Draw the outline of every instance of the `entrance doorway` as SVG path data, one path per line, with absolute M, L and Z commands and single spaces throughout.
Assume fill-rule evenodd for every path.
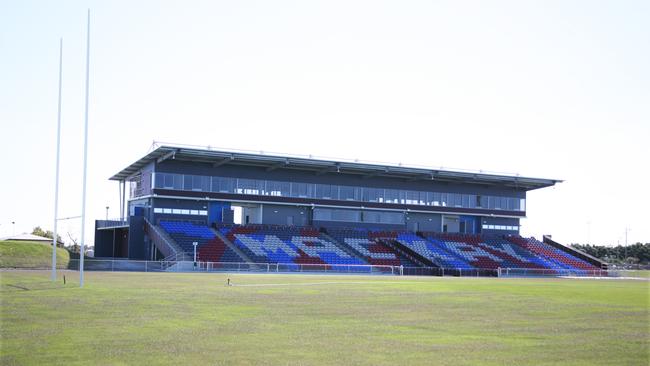
M 460 232 L 460 220 L 458 216 L 443 216 L 442 219 L 442 232 L 449 233 L 456 233 Z

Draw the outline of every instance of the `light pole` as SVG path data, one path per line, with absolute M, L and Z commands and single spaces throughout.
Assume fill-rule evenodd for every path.
M 12 223 L 12 236 L 15 236 L 15 221 L 10 222 Z
M 627 254 L 628 238 L 628 232 L 632 230 L 630 228 L 626 226 L 625 229 L 625 237 L 624 258 L 624 262 L 627 258 Z
M 109 206 L 106 206 L 106 221 L 108 221 L 109 213 Z
M 196 271 L 197 261 L 197 248 L 198 242 L 193 242 L 194 254 L 194 261 L 193 259 L 194 264 L 194 268 Z

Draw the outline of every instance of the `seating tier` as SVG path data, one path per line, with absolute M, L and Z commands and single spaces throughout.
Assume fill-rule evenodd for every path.
M 242 258 L 222 241 L 209 227 L 202 225 L 189 222 L 175 221 L 160 221 L 160 225 L 167 233 L 181 248 L 186 253 L 192 258 L 194 251 L 193 243 L 197 241 L 197 260 L 208 262 L 245 262 Z
M 359 259 L 350 255 L 325 237 L 314 228 L 305 228 L 286 226 L 252 225 L 245 226 L 235 225 L 221 225 L 218 230 L 248 255 L 256 263 L 285 263 L 308 264 L 343 265 L 360 265 L 366 263 Z

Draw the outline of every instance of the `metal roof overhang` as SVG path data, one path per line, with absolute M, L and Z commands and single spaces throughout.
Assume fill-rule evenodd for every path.
M 282 168 L 309 171 L 319 174 L 338 172 L 346 174 L 354 174 L 366 177 L 385 177 L 412 180 L 428 180 L 450 182 L 459 182 L 475 184 L 504 186 L 530 190 L 552 186 L 562 180 L 525 177 L 508 175 L 490 174 L 479 172 L 468 172 L 434 169 L 416 168 L 412 167 L 326 160 L 307 158 L 224 151 L 170 146 L 161 146 L 113 176 L 109 180 L 125 181 L 153 161 L 161 162 L 168 159 L 208 163 L 217 166 L 228 164 L 262 167 L 271 170 Z

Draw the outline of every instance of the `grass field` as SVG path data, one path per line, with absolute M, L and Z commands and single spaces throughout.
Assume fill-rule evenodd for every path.
M 65 272 L 68 284 L 49 282 L 47 271 L 3 271 L 1 275 L 1 321 L 2 337 L 0 365 L 56 364 L 97 365 L 185 364 L 302 365 L 375 365 L 383 364 L 424 365 L 648 365 L 650 357 L 649 281 L 618 280 L 522 279 L 303 275 L 235 274 L 229 276 L 237 286 L 226 287 L 226 274 L 129 273 L 86 272 L 86 286 L 79 290 L 75 272 Z
M 23 241 L 0 241 L 0 268 L 51 268 L 52 248 L 51 244 Z M 70 259 L 68 251 L 62 248 L 57 248 L 57 268 L 67 268 Z

